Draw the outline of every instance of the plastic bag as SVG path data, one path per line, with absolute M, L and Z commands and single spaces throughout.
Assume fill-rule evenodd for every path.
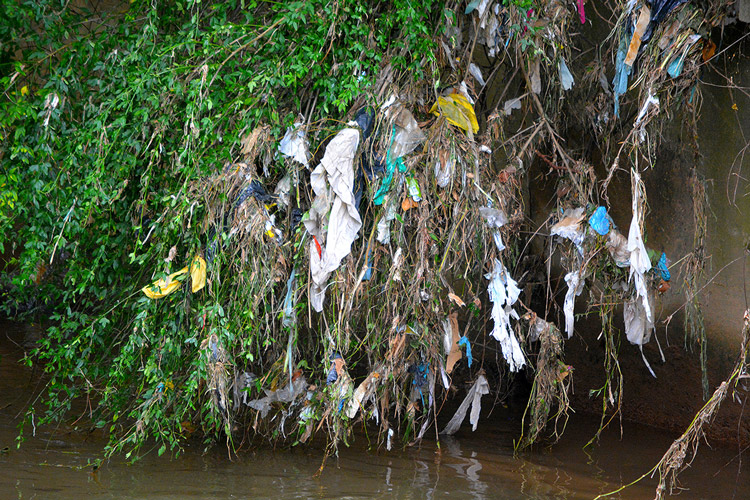
M 603 236 L 607 235 L 610 229 L 611 219 L 607 213 L 606 207 L 599 206 L 597 208 L 589 219 L 589 224 L 598 234 Z
M 461 128 L 473 134 L 478 132 L 479 127 L 473 107 L 466 97 L 460 94 L 454 93 L 444 97 L 439 97 L 437 101 L 429 111 L 436 116 L 444 115 L 448 122 Z
M 192 283 L 191 289 L 194 294 L 199 291 L 205 286 L 206 280 L 206 262 L 201 256 L 196 256 L 189 266 L 185 267 L 174 273 L 172 273 L 165 278 L 160 279 L 147 286 L 142 288 L 142 290 L 146 296 L 152 299 L 160 299 L 170 294 L 181 287 L 182 282 L 177 278 L 190 272 Z
M 286 156 L 292 158 L 306 167 L 308 166 L 310 154 L 308 148 L 305 131 L 301 128 L 304 122 L 296 122 L 293 127 L 288 127 L 285 135 L 279 145 L 279 151 Z
M 559 66 L 559 71 L 562 88 L 566 91 L 570 90 L 574 85 L 574 79 L 564 59 L 560 57 Z
M 470 422 L 472 425 L 472 430 L 475 431 L 477 426 L 479 417 L 481 410 L 481 397 L 489 392 L 489 385 L 484 375 L 480 374 L 474 384 L 468 392 L 464 400 L 459 407 L 452 418 L 446 426 L 441 432 L 441 434 L 453 435 L 460 429 L 461 424 L 465 418 L 467 412 L 471 406 Z

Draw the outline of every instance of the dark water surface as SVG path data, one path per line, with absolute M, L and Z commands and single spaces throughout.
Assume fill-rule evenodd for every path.
M 520 428 L 499 410 L 481 420 L 476 433 L 464 427 L 455 438 L 442 438 L 439 450 L 434 440 L 403 451 L 367 450 L 366 436 L 356 436 L 350 448 L 342 447 L 338 458 L 331 458 L 320 477 L 314 477 L 321 463 L 322 451 L 316 447 L 274 451 L 266 449 L 244 452 L 230 460 L 221 445 L 206 452 L 193 444 L 179 458 L 157 457 L 155 452 L 131 466 L 119 457 L 104 463 L 96 473 L 86 465 L 100 458 L 104 442 L 65 427 L 39 429 L 17 450 L 15 444 L 17 415 L 34 391 L 36 382 L 29 369 L 20 369 L 16 362 L 39 331 L 31 326 L 0 322 L 0 449 L 0 499 L 180 499 L 203 498 L 382 498 L 405 499 L 418 498 L 589 499 L 636 478 L 656 464 L 675 436 L 645 427 L 626 425 L 621 440 L 618 426 L 605 433 L 598 445 L 586 451 L 582 449 L 597 427 L 597 420 L 574 414 L 561 442 L 551 449 L 543 448 L 513 458 L 512 443 Z M 712 447 L 703 444 L 698 458 L 680 478 L 685 491 L 678 498 L 691 499 L 750 499 L 750 475 L 746 469 L 738 475 L 737 449 Z M 612 498 L 653 499 L 656 481 L 650 478 Z M 744 462 L 750 462 L 750 455 L 742 456 Z

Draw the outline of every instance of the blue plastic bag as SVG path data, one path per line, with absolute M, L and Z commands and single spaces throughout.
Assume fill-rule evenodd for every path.
M 665 281 L 671 281 L 671 275 L 668 269 L 667 264 L 667 258 L 665 253 L 662 253 L 656 267 L 661 277 Z
M 464 336 L 459 340 L 458 345 L 460 346 L 464 346 L 466 349 L 466 354 L 469 368 L 470 367 L 471 367 L 473 360 L 471 350 L 471 346 L 469 341 L 467 337 L 465 336 Z
M 600 235 L 604 236 L 608 234 L 612 222 L 609 216 L 605 207 L 599 205 L 592 215 L 589 220 L 589 226 Z

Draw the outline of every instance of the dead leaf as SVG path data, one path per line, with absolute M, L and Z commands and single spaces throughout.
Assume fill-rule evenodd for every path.
M 169 251 L 168 256 L 165 260 L 166 263 L 172 262 L 175 257 L 176 257 L 177 251 L 176 246 L 173 246 Z
M 713 57 L 715 53 L 716 47 L 715 43 L 710 40 L 706 40 L 703 47 L 702 52 L 703 62 L 707 61 Z
M 454 293 L 448 293 L 448 298 L 453 302 L 460 307 L 464 307 L 465 305 L 464 301 Z
M 411 209 L 411 208 L 415 208 L 417 207 L 419 203 L 415 201 L 410 197 L 406 197 L 408 198 L 404 199 L 401 205 L 402 210 L 405 212 Z
M 448 316 L 445 325 L 450 332 L 446 331 L 446 338 L 450 333 L 450 349 L 446 359 L 446 373 L 450 375 L 456 362 L 462 358 L 462 352 L 460 348 L 457 344 L 460 339 L 459 334 L 459 330 L 456 311 Z

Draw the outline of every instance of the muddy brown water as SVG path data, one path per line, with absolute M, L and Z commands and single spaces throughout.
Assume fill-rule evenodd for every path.
M 0 450 L 0 499 L 78 499 L 295 498 L 417 498 L 586 499 L 611 490 L 640 476 L 657 462 L 675 436 L 652 428 L 630 424 L 624 425 L 622 439 L 618 426 L 605 433 L 598 444 L 584 451 L 583 446 L 595 432 L 598 420 L 577 414 L 572 417 L 561 442 L 551 448 L 542 448 L 513 457 L 513 439 L 518 436 L 519 424 L 500 407 L 482 419 L 475 433 L 466 425 L 454 438 L 441 438 L 439 448 L 433 439 L 425 441 L 422 446 L 388 452 L 367 446 L 367 436 L 357 434 L 349 448 L 342 446 L 338 458 L 331 458 L 319 478 L 315 475 L 321 463 L 322 449 L 314 447 L 281 450 L 261 449 L 242 452 L 231 460 L 221 445 L 207 450 L 190 443 L 179 458 L 150 454 L 131 466 L 120 456 L 104 462 L 96 473 L 89 464 L 102 457 L 103 440 L 72 431 L 64 425 L 57 428 L 36 428 L 36 434 L 16 449 L 17 417 L 36 385 L 32 372 L 16 363 L 40 331 L 32 326 L 0 321 Z M 750 499 L 750 475 L 746 469 L 738 474 L 739 461 L 737 449 L 703 446 L 691 467 L 679 478 L 686 489 L 679 498 L 730 499 Z M 612 498 L 633 499 L 652 499 L 656 480 L 648 479 Z

